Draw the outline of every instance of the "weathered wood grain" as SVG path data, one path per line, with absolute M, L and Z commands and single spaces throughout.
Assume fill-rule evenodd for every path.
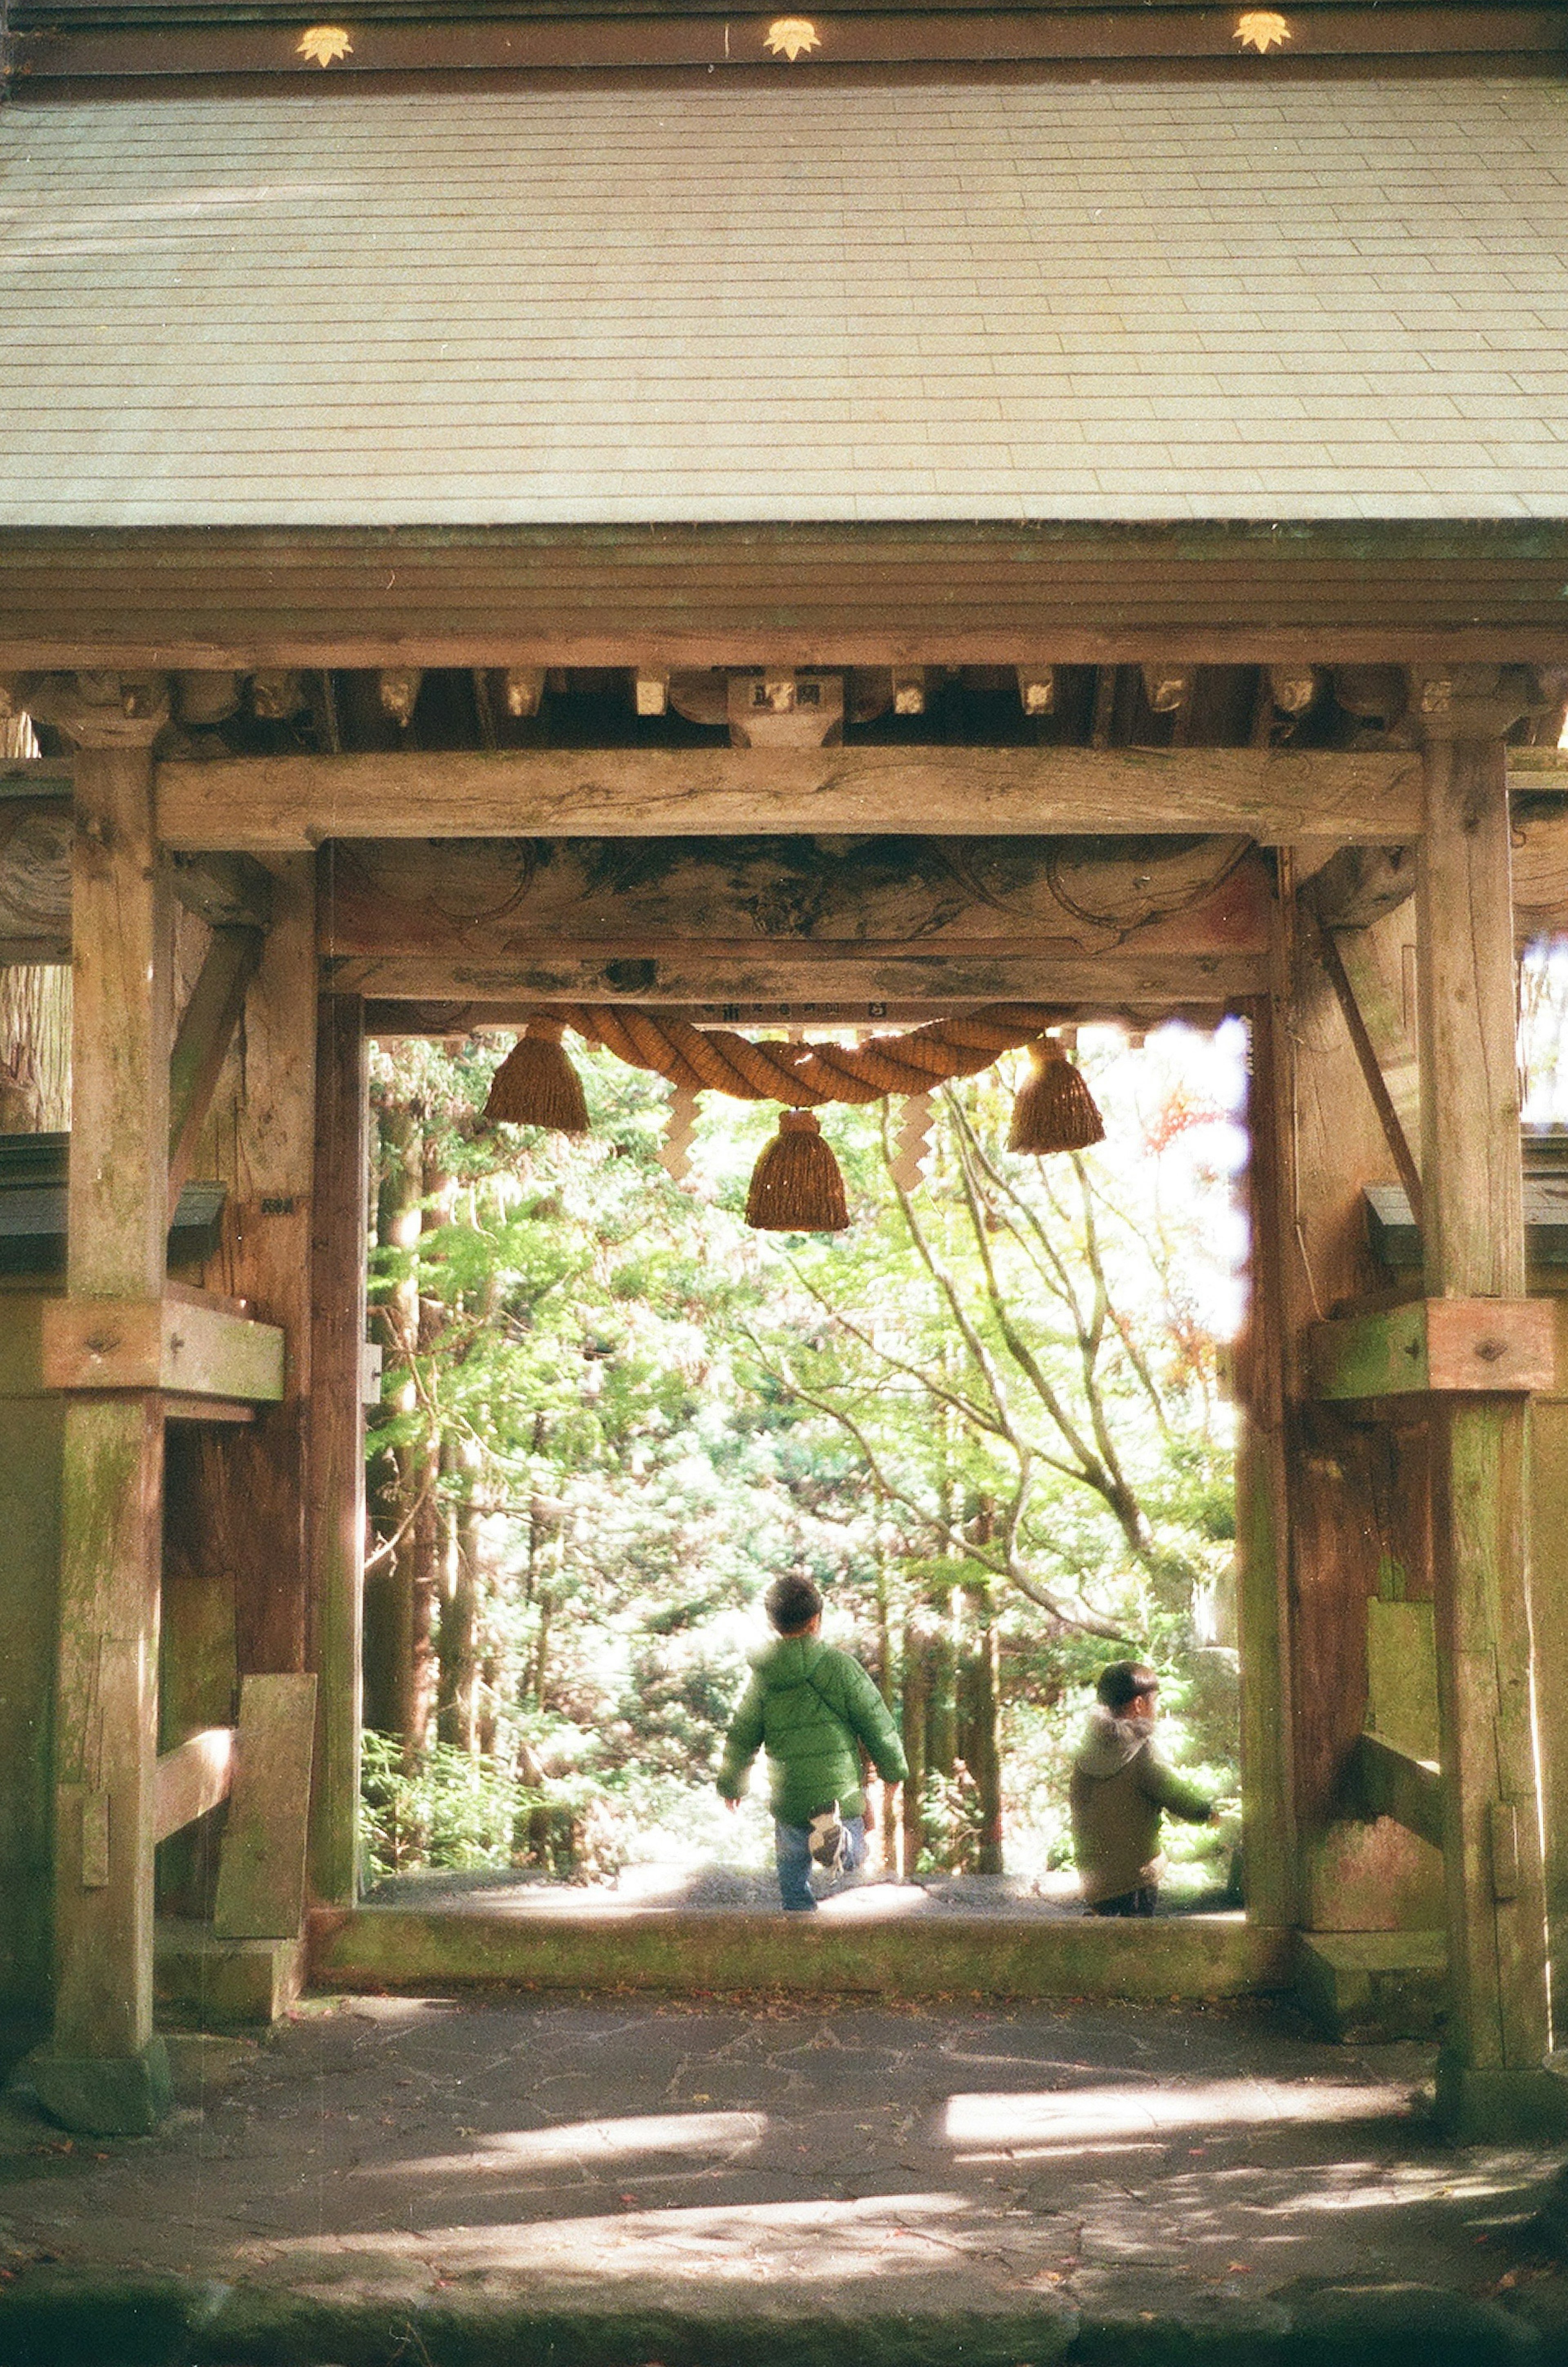
M 314 1673 L 252 1674 L 242 1681 L 229 1818 L 223 1839 L 213 1925 L 219 1937 L 236 1939 L 298 1938 L 303 1927 L 306 1855 L 317 1683 Z
M 1562 934 L 1568 929 L 1568 805 L 1566 801 L 1558 811 L 1528 811 L 1515 821 L 1512 871 L 1512 890 L 1517 940 L 1523 942 L 1537 934 Z M 1568 788 L 1568 772 L 1541 776 L 1555 792 Z
M 159 835 L 170 848 L 299 852 L 332 839 L 640 836 L 898 832 L 985 834 L 1241 832 L 1267 844 L 1305 837 L 1396 842 L 1420 831 L 1420 762 L 1407 753 L 1292 752 L 1260 749 L 865 748 L 562 751 L 233 758 L 211 763 L 170 762 L 159 766 Z

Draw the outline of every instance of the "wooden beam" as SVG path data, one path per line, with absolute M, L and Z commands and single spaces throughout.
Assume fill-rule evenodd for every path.
M 153 665 L 189 669 L 593 666 L 669 667 L 1138 663 L 1153 656 L 1183 663 L 1307 665 L 1481 660 L 1562 665 L 1568 645 L 1562 595 L 1568 531 L 1561 518 L 1273 521 L 991 521 L 384 527 L 45 527 L 0 529 L 0 669 Z
M 1272 751 L 1265 749 L 855 748 L 642 749 L 267 757 L 162 764 L 158 773 L 159 835 L 170 848 L 301 852 L 330 838 L 902 833 L 1241 833 L 1272 844 L 1307 838 L 1385 842 L 1415 837 L 1420 828 L 1420 761 L 1407 752 Z
M 1404 1140 L 1415 1150 L 1420 1142 L 1420 1070 L 1413 1012 L 1407 1022 L 1407 1007 L 1415 1002 L 1414 912 L 1398 910 L 1372 926 L 1335 930 L 1335 944 L 1368 1042 Z
M 309 1657 L 321 1680 L 310 1853 L 312 1892 L 320 1902 L 350 1905 L 357 1895 L 361 1683 L 360 1630 L 365 1521 L 362 1361 L 366 1322 L 366 1204 L 368 1152 L 368 1067 L 362 1006 L 356 999 L 322 998 L 317 1033 L 314 1173 L 310 1242 L 312 1389 L 307 1412 Z
M 43 802 L 58 799 L 68 801 L 73 794 L 75 769 L 72 756 L 50 758 L 8 758 L 0 760 L 0 799 L 34 798 Z
M 176 898 L 203 917 L 267 925 L 267 913 L 256 901 L 267 895 L 265 869 L 230 853 L 214 851 L 210 858 L 176 858 L 173 883 Z M 1537 817 L 1545 832 L 1545 843 L 1562 845 L 1561 826 L 1568 826 L 1568 765 L 1550 761 L 1558 752 L 1524 749 L 1508 752 L 1510 794 L 1556 796 L 1564 799 L 1564 816 Z M 43 804 L 71 798 L 74 776 L 73 757 L 0 759 L 0 800 L 35 799 Z M 1332 827 L 1319 835 L 1324 847 L 1317 860 L 1327 863 L 1330 848 L 1365 842 L 1372 857 L 1398 851 L 1386 840 L 1346 841 Z M 1369 915 L 1328 914 L 1332 925 L 1365 925 Z M 1192 748 L 1178 752 L 1151 752 L 1169 764 L 1175 753 L 1192 762 L 1202 751 Z M 1304 752 L 1274 751 L 1270 765 L 1292 756 L 1297 762 Z M 1032 678 L 1042 671 L 1040 667 L 1019 667 L 1019 674 Z M 1319 764 L 1326 756 L 1331 764 L 1339 752 L 1314 752 Z M 1298 844 L 1310 846 L 1313 833 L 1303 831 Z M 1516 864 L 1522 886 L 1530 867 Z M 233 764 L 276 761 L 233 757 Z M 188 802 L 181 792 L 172 791 L 180 807 Z M 174 763 L 160 769 L 174 776 Z
M 228 1399 L 255 1404 L 277 1401 L 283 1395 L 284 1337 L 278 1329 L 181 1298 L 138 1301 L 72 1295 L 43 1304 L 41 1332 L 41 1381 L 44 1388 L 82 1392 L 167 1391 L 184 1399 Z
M 1556 1387 L 1556 1355 L 1553 1308 L 1546 1299 L 1424 1299 L 1387 1310 L 1317 1323 L 1307 1334 L 1311 1394 L 1326 1400 L 1372 1399 L 1417 1394 L 1525 1395 Z
M 577 9 L 517 21 L 455 18 L 439 25 L 385 17 L 356 21 L 354 40 L 333 63 L 337 76 L 382 72 L 597 72 L 683 67 L 714 73 L 780 71 L 778 54 L 766 47 L 766 16 L 731 21 L 694 7 L 680 11 Z M 1030 62 L 1068 62 L 1236 59 L 1232 12 L 1176 6 L 1140 12 L 1131 20 L 1116 10 L 1014 11 L 964 6 L 935 11 L 906 8 L 834 13 L 823 26 L 822 56 L 836 67 L 918 67 Z M 32 86 L 56 80 L 245 74 L 289 85 L 316 69 L 298 40 L 296 24 L 258 14 L 255 19 L 218 23 L 141 21 L 110 25 L 61 18 L 11 36 L 16 70 Z M 1478 53 L 1499 60 L 1560 55 L 1562 30 L 1552 7 L 1441 0 L 1398 10 L 1372 0 L 1293 0 L 1287 30 L 1301 58 L 1452 57 Z M 784 69 L 808 76 L 821 69 L 818 61 Z
M 242 1681 L 230 1814 L 222 1849 L 213 1925 L 218 1937 L 231 1939 L 296 1938 L 303 1929 L 306 1852 L 317 1685 L 313 1673 L 249 1675 Z
M 1127 951 L 1057 959 L 892 953 L 862 958 L 831 954 L 809 962 L 695 947 L 680 955 L 582 962 L 535 956 L 506 963 L 477 964 L 443 957 L 334 961 L 324 966 L 324 989 L 330 994 L 416 1002 L 514 1003 L 521 1000 L 590 1002 L 768 1004 L 784 1015 L 805 1014 L 825 1004 L 1022 1001 L 1088 1005 L 1106 1014 L 1164 1014 L 1176 1010 L 1220 1010 L 1267 988 L 1267 957 L 1264 953 L 1179 957 Z
M 233 1779 L 235 1729 L 221 1726 L 200 1731 L 158 1759 L 155 1772 L 153 1826 L 155 1840 L 162 1842 L 229 1797 Z
M 257 1419 L 257 1407 L 253 1403 L 225 1399 L 187 1396 L 165 1392 L 163 1402 L 165 1423 L 199 1424 L 204 1428 L 218 1425 L 229 1428 L 253 1426 Z
M 247 988 L 258 966 L 266 939 L 256 927 L 224 925 L 215 928 L 203 965 L 180 1019 L 171 1059 L 168 1172 L 169 1215 L 171 1224 L 231 1045 L 244 1011 Z
M 1419 1163 L 1390 1091 L 1335 932 L 1319 922 L 1317 933 L 1320 956 L 1341 1010 L 1360 1070 L 1399 1178 L 1405 1189 L 1415 1223 L 1421 1224 L 1423 1205 Z
M 185 908 L 215 927 L 244 927 L 266 932 L 273 923 L 274 878 L 265 866 L 247 855 L 228 853 L 199 855 L 176 853 L 170 858 L 170 879 L 174 894 Z
M 1568 932 L 1568 802 L 1561 793 L 1568 787 L 1568 773 L 1559 772 L 1542 777 L 1543 786 L 1554 792 L 1555 810 L 1540 810 L 1543 800 L 1529 799 L 1524 813 L 1515 812 L 1512 877 L 1517 942 L 1523 943 L 1535 936 Z
M 1437 1763 L 1414 1759 L 1374 1735 L 1365 1734 L 1359 1738 L 1349 1774 L 1358 1806 L 1367 1818 L 1388 1817 L 1440 1850 L 1444 1846 L 1443 1784 Z

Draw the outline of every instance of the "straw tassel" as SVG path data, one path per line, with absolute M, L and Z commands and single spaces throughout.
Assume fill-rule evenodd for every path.
M 1042 1037 L 1028 1046 L 1031 1070 L 1016 1096 L 1007 1149 L 1038 1155 L 1085 1149 L 1103 1139 L 1105 1131 L 1101 1116 L 1085 1078 L 1056 1041 Z
M 831 1147 L 822 1138 L 816 1117 L 808 1110 L 788 1109 L 781 1113 L 778 1133 L 761 1152 L 752 1177 L 744 1219 L 753 1229 L 780 1231 L 836 1231 L 846 1229 L 849 1222 L 843 1177 Z
M 571 1135 L 586 1134 L 589 1125 L 583 1085 L 562 1046 L 562 1022 L 535 1017 L 494 1076 L 483 1114 L 484 1122 L 534 1126 Z

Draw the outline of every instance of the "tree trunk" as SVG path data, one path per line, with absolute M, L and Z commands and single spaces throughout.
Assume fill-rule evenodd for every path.
M 470 1493 L 466 1492 L 446 1510 L 447 1565 L 440 1631 L 440 1705 L 438 1727 L 441 1741 L 471 1753 L 478 1748 L 477 1717 L 479 1676 L 477 1655 L 478 1617 L 477 1517 Z
M 891 1712 L 895 1706 L 895 1695 L 886 1540 L 879 1528 L 874 1543 L 878 1663 L 875 1674 L 885 1704 Z
M 927 1648 L 928 1681 L 926 1730 L 926 1761 L 928 1772 L 951 1780 L 958 1758 L 956 1685 L 957 1659 L 952 1591 L 944 1590 L 933 1598 Z
M 431 1742 L 438 1678 L 437 1639 L 441 1591 L 442 1517 L 438 1500 L 439 1446 L 434 1440 L 412 1455 L 411 1490 L 421 1499 L 399 1566 L 406 1575 L 409 1647 L 406 1721 L 403 1729 L 405 1762 L 411 1770 L 426 1755 Z
M 901 1727 L 909 1772 L 903 1796 L 903 1875 L 907 1881 L 916 1874 L 924 1840 L 922 1808 L 926 1765 L 926 1745 L 928 1695 L 927 1638 L 918 1611 L 906 1623 L 904 1630 Z
M 990 1874 L 1004 1872 L 998 1638 L 987 1589 L 976 1587 L 966 1590 L 972 1614 L 972 1627 L 963 1662 L 966 1724 L 963 1756 L 977 1788 L 981 1828 L 975 1870 Z

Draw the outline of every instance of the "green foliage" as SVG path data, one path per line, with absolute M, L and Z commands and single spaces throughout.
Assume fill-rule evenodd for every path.
M 366 1872 L 372 1881 L 424 1865 L 458 1870 L 500 1869 L 516 1864 L 514 1836 L 519 1822 L 535 1801 L 499 1761 L 436 1744 L 413 1772 L 405 1771 L 397 1739 L 369 1728 L 362 1737 L 362 1828 Z
M 1017 1160 L 1003 1148 L 1015 1070 L 1009 1064 L 937 1095 L 924 1180 L 897 1191 L 883 1109 L 829 1109 L 823 1128 L 844 1163 L 855 1223 L 843 1237 L 762 1237 L 740 1221 L 749 1172 L 778 1113 L 707 1096 L 684 1189 L 657 1163 L 667 1087 L 574 1043 L 594 1131 L 576 1140 L 476 1126 L 497 1048 L 409 1046 L 375 1058 L 381 1232 L 370 1283 L 388 1359 L 369 1444 L 376 1590 L 426 1589 L 446 1706 L 408 1741 L 367 1740 L 366 1811 L 379 1869 L 612 1860 L 624 1836 L 673 1818 L 706 1783 L 760 1626 L 760 1592 L 782 1568 L 807 1569 L 829 1594 L 831 1631 L 897 1685 L 899 1640 L 910 1614 L 999 1623 L 1005 1786 L 1011 1858 L 1040 1865 L 1060 1855 L 1068 1738 L 1103 1659 L 1134 1648 L 1172 1672 L 1173 1741 L 1233 1785 L 1234 1703 L 1221 1678 L 1234 1535 L 1231 1417 L 1221 1394 L 1216 1342 L 1233 1320 L 1240 1237 L 1231 1202 L 1236 1051 L 1169 1029 L 1137 1054 L 1108 1030 L 1083 1055 L 1108 1121 L 1107 1144 L 1080 1159 Z M 926 1787 L 926 1837 L 943 1863 L 973 1863 L 981 1825 L 971 1780 L 935 1773 Z M 471 1666 L 452 1662 L 456 1588 L 472 1593 Z

